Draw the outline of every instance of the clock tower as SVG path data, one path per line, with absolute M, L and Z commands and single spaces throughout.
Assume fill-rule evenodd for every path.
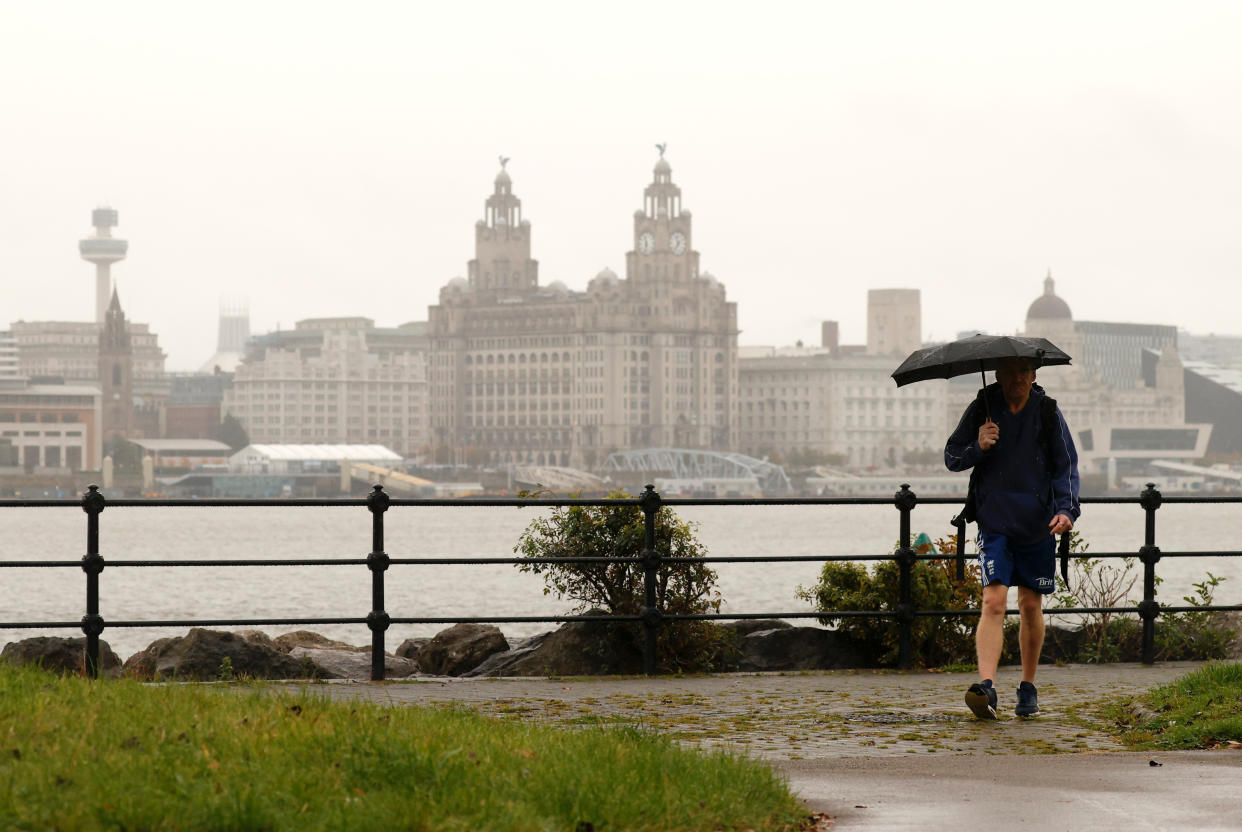
M 533 292 L 538 287 L 537 262 L 531 258 L 531 227 L 529 221 L 521 219 L 521 200 L 513 195 L 511 179 L 505 169 L 509 158 L 500 156 L 501 169 L 494 181 L 494 192 L 485 202 L 485 218 L 476 222 L 476 257 L 468 263 L 468 280 L 471 288 L 483 293 L 522 294 Z
M 691 248 L 691 212 L 681 210 L 681 190 L 671 180 L 671 167 L 664 157 L 666 145 L 659 144 L 660 157 L 653 170 L 653 181 L 644 190 L 644 207 L 634 214 L 634 249 L 626 254 L 627 276 L 638 284 L 648 284 L 654 281 L 686 282 L 699 275 L 698 253 Z

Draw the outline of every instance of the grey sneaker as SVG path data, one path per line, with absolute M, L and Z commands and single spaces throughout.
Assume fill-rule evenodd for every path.
M 1016 715 L 1020 717 L 1033 717 L 1039 712 L 1037 693 L 1037 689 L 1032 683 L 1023 681 L 1019 686 L 1017 692 L 1018 701 L 1015 710 Z
M 968 707 L 977 718 L 984 719 L 997 719 L 997 694 L 990 679 L 969 686 L 965 696 L 965 701 Z

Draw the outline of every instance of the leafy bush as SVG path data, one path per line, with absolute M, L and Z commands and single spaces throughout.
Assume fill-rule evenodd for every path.
M 1180 613 L 1162 613 L 1156 620 L 1154 643 L 1156 660 L 1195 660 L 1224 658 L 1237 637 L 1219 614 L 1197 609 Z M 1072 590 L 1058 578 L 1059 592 L 1054 596 L 1059 607 L 1123 607 L 1141 575 L 1136 557 L 1120 558 L 1120 566 L 1106 565 L 1102 560 L 1082 557 L 1072 561 Z M 1142 647 L 1142 620 L 1135 615 L 1114 613 L 1090 613 L 1083 616 L 1083 636 L 1076 660 L 1088 663 L 1139 659 Z M 1209 572 L 1204 580 L 1194 584 L 1194 592 L 1181 598 L 1185 605 L 1200 608 L 1212 605 L 1216 588 L 1225 580 Z M 1083 544 L 1073 550 L 1086 552 L 1088 546 Z M 1163 580 L 1157 577 L 1157 588 Z
M 816 610 L 825 613 L 818 620 L 856 641 L 882 664 L 895 663 L 898 651 L 899 625 L 895 619 L 834 616 L 831 612 L 850 610 L 895 611 L 899 602 L 900 570 L 896 561 L 881 561 L 870 567 L 852 562 L 828 562 L 822 569 L 819 582 L 811 588 L 799 586 L 796 593 L 800 599 L 811 602 Z M 979 607 L 981 594 L 976 565 L 967 563 L 966 580 L 958 581 L 953 560 L 915 561 L 911 574 L 911 595 L 915 609 L 970 609 Z M 913 659 L 924 667 L 975 661 L 974 618 L 969 616 L 937 617 L 918 616 L 913 621 Z M 956 554 L 957 539 L 956 535 L 913 546 L 916 554 Z
M 635 559 L 627 562 L 599 563 L 522 563 L 518 569 L 545 577 L 544 593 L 575 602 L 577 613 L 597 607 L 615 615 L 639 615 L 645 606 L 644 567 L 642 561 L 645 530 L 643 509 L 633 505 L 556 507 L 549 516 L 533 520 L 523 533 L 513 551 L 523 558 L 621 557 Z M 656 607 L 666 614 L 700 614 L 720 612 L 721 599 L 716 587 L 717 573 L 703 563 L 664 563 L 656 573 Z M 658 630 L 657 653 L 658 669 L 662 672 L 708 670 L 724 645 L 718 628 L 705 621 L 665 621 Z M 695 537 L 695 528 L 666 508 L 660 508 L 655 517 L 655 549 L 664 558 L 705 557 L 706 549 Z M 641 649 L 644 637 L 642 624 L 625 623 L 612 628 L 622 641 L 614 646 L 624 649 Z M 608 498 L 627 498 L 626 492 L 613 491 Z

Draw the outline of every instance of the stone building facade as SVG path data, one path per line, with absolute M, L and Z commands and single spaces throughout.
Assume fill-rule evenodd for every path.
M 427 421 L 426 326 L 419 321 L 393 329 L 376 328 L 372 320 L 361 317 L 311 319 L 299 321 L 291 331 L 279 331 L 255 337 L 248 342 L 246 355 L 235 371 L 231 387 L 224 391 L 222 410 L 235 416 L 246 430 L 252 444 L 380 444 L 406 457 L 417 457 L 428 446 Z
M 792 348 L 743 348 L 739 374 L 739 451 L 760 457 L 776 455 L 787 461 L 826 462 L 856 470 L 909 468 L 934 464 L 946 437 L 946 382 L 932 381 L 897 388 L 890 377 L 895 365 L 892 357 L 835 352 L 826 348 Z
M 531 247 L 531 228 L 503 165 L 476 229 L 475 258 L 469 262 L 467 278 L 455 278 L 440 290 L 440 303 L 429 308 L 432 442 L 457 459 L 468 450 L 487 462 L 591 467 L 613 450 L 650 447 L 732 449 L 737 410 L 737 305 L 727 301 L 724 286 L 699 267 L 699 253 L 692 248 L 691 213 L 682 208 L 680 189 L 673 183 L 669 164 L 661 154 L 633 222 L 633 249 L 627 253 L 624 279 L 605 268 L 579 292 L 558 281 L 541 287 Z

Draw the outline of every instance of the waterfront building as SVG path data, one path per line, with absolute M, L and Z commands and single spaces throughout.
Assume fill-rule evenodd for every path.
M 757 457 L 778 456 L 787 462 L 830 463 L 854 469 L 911 467 L 936 464 L 950 428 L 946 420 L 947 383 L 934 380 L 897 388 L 890 376 L 896 365 L 892 356 L 859 354 L 833 350 L 827 347 L 742 348 L 739 361 L 739 389 L 738 450 Z
M 1242 335 L 1219 335 L 1215 334 L 1199 335 L 1179 330 L 1177 344 L 1179 353 L 1184 360 L 1225 368 L 1242 369 Z
M 1187 419 L 1196 422 L 1212 423 L 1213 429 L 1206 451 L 1211 456 L 1228 457 L 1242 462 L 1242 367 L 1224 367 L 1204 362 L 1185 361 L 1185 394 Z
M 11 449 L 12 462 L 30 473 L 90 470 L 100 470 L 102 456 L 101 397 L 97 388 L 87 386 L 45 383 L 30 384 L 24 378 L 0 385 L 0 444 Z
M 278 331 L 250 338 L 245 356 L 233 375 L 232 385 L 223 391 L 223 412 L 239 419 L 252 442 L 267 444 L 384 444 L 407 456 L 417 456 L 428 443 L 426 412 L 427 402 L 426 324 L 417 321 L 394 328 L 378 328 L 370 318 L 358 317 L 308 319 L 297 322 L 294 330 Z
M 0 331 L 0 386 L 4 386 L 6 382 L 14 383 L 21 378 L 18 354 L 17 342 L 13 335 L 10 331 Z
M 219 439 L 223 415 L 222 405 L 225 392 L 232 387 L 233 377 L 231 373 L 220 372 L 213 374 L 183 373 L 169 375 L 169 395 L 163 411 L 163 418 L 160 436 L 168 438 L 182 438 Z
M 151 459 L 154 473 L 184 472 L 205 466 L 217 467 L 222 469 L 228 465 L 233 452 L 227 444 L 216 440 L 193 438 L 130 439 L 140 451 L 143 457 Z
M 589 467 L 599 464 L 614 449 L 653 447 L 730 449 L 737 415 L 736 308 L 717 279 L 700 269 L 699 254 L 693 247 L 692 223 L 662 151 L 633 222 L 633 248 L 626 255 L 625 278 L 606 268 L 589 281 L 585 292 L 571 290 L 559 280 L 541 287 L 531 245 L 531 230 L 503 163 L 475 232 L 475 253 L 465 278 L 455 278 L 441 289 L 439 303 L 429 308 L 432 441 L 440 454 L 455 462 L 470 453 L 481 462 Z
M 228 460 L 229 470 L 234 473 L 253 474 L 291 474 L 314 473 L 328 474 L 339 473 L 343 464 L 361 464 L 391 469 L 401 466 L 403 456 L 382 445 L 364 444 L 274 444 L 260 443 L 250 445 L 231 455 Z
M 1187 461 L 1203 457 L 1208 448 L 1212 424 L 1187 421 L 1184 367 L 1178 353 L 1175 326 L 1073 320 L 1069 305 L 1057 294 L 1050 273 L 1044 281 L 1044 291 L 1028 308 L 1023 334 L 1047 338 L 1073 356 L 1073 365 L 1041 368 L 1038 381 L 1058 403 L 1075 435 L 1082 474 L 1099 476 L 1111 487 L 1122 477 L 1143 475 L 1155 460 Z M 964 377 L 950 385 L 950 411 L 954 424 L 979 388 L 976 378 Z

